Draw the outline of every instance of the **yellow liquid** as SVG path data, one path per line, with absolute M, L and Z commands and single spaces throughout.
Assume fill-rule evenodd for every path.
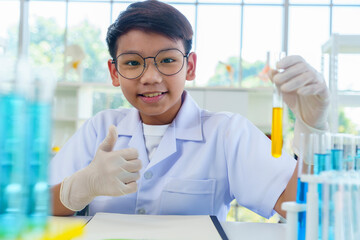
M 275 107 L 273 108 L 272 119 L 272 126 L 271 137 L 272 143 L 271 148 L 272 156 L 276 158 L 280 157 L 281 155 L 283 143 L 282 128 L 282 122 L 283 108 Z

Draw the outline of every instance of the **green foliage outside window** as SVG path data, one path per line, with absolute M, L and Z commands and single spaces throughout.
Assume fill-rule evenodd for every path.
M 65 32 L 64 27 L 60 26 L 54 18 L 45 18 L 40 16 L 36 16 L 33 24 L 30 25 L 29 60 L 36 66 L 51 66 L 58 78 L 62 80 L 64 73 L 64 64 L 65 38 L 64 36 Z M 106 82 L 108 79 L 107 61 L 110 57 L 106 49 L 104 41 L 100 38 L 101 34 L 101 30 L 95 26 L 90 24 L 88 20 L 84 20 L 79 24 L 71 28 L 70 32 L 68 34 L 67 43 L 68 45 L 77 44 L 83 48 L 86 54 L 86 56 L 83 62 L 83 81 L 88 82 Z M 16 36 L 18 25 L 9 28 L 8 35 L 14 39 L 9 39 L 9 45 L 7 49 L 10 52 L 15 56 L 17 55 L 17 34 Z M 69 80 L 65 78 L 64 81 Z
M 57 77 L 63 76 L 64 56 L 63 58 L 64 46 L 64 29 L 57 24 L 56 19 L 52 18 L 45 18 L 40 16 L 36 17 L 35 24 L 30 27 L 30 35 L 29 54 L 29 58 L 35 66 L 42 66 L 51 65 Z
M 239 64 L 240 60 L 239 57 L 233 57 L 230 57 L 226 63 L 220 62 L 216 65 L 215 73 L 209 80 L 207 86 L 224 86 L 243 87 L 247 88 L 258 87 L 267 87 L 271 86 L 271 82 L 268 80 L 263 80 L 259 77 L 259 73 L 263 70 L 265 66 L 265 62 L 261 61 L 257 61 L 253 63 L 247 62 L 249 61 L 242 60 L 242 76 L 241 85 L 238 80 L 239 78 Z M 233 72 L 229 71 L 227 67 L 233 68 Z
M 86 54 L 83 64 L 84 69 L 83 76 L 83 80 L 86 82 L 106 82 L 108 79 L 107 61 L 110 57 L 105 44 L 100 38 L 101 34 L 101 30 L 95 26 L 91 24 L 88 20 L 83 20 L 80 24 L 75 26 L 70 29 L 68 36 L 68 44 L 77 44 L 83 48 Z
M 340 108 L 339 111 L 339 126 L 338 131 L 341 133 L 347 133 L 351 134 L 358 135 L 360 134 L 360 132 L 357 128 L 356 124 L 354 123 L 348 118 L 346 116 L 343 108 Z

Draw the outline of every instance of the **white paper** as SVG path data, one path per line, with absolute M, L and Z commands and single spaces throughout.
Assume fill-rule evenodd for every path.
M 210 217 L 205 215 L 201 216 L 175 215 L 139 215 L 125 214 L 103 213 L 97 213 L 85 227 L 85 231 L 84 235 L 81 239 L 87 240 L 120 239 L 128 239 L 159 240 L 163 239 L 170 240 L 193 240 L 191 239 L 221 240 L 221 236 L 219 234 Z

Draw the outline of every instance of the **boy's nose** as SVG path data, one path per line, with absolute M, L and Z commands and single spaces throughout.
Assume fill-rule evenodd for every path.
M 143 84 L 151 84 L 160 83 L 162 80 L 162 76 L 161 74 L 156 67 L 153 61 L 150 60 L 146 65 L 144 72 L 140 78 L 140 82 Z

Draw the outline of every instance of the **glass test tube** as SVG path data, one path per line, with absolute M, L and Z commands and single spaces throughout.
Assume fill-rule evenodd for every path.
M 331 134 L 331 170 L 342 170 L 343 164 L 343 134 L 336 133 L 332 133 L 334 134 Z
M 325 133 L 317 134 L 319 133 L 314 133 L 312 134 L 314 145 L 314 173 L 315 175 L 319 175 L 322 171 L 326 171 L 331 170 L 331 154 L 330 156 L 331 148 L 331 140 L 330 133 Z
M 306 197 L 308 190 L 308 183 L 306 182 L 301 181 L 301 176 L 308 173 L 310 169 L 309 159 L 311 150 L 309 147 L 312 144 L 307 144 L 309 141 L 309 135 L 301 133 L 300 136 L 300 150 L 298 158 L 298 172 L 297 187 L 297 191 L 296 202 L 300 204 L 306 204 Z M 298 240 L 305 240 L 306 226 L 306 211 L 302 211 L 304 212 L 299 212 L 298 217 Z
M 354 137 L 355 145 L 355 170 L 360 170 L 360 136 L 356 136 Z
M 354 169 L 355 155 L 355 140 L 353 135 L 349 134 L 344 134 L 343 137 L 343 164 L 342 169 L 347 171 L 350 170 Z
M 283 133 L 282 125 L 283 113 L 282 96 L 280 90 L 274 85 L 273 101 L 272 116 L 272 128 L 271 132 L 272 148 L 272 156 L 277 158 L 281 156 L 282 149 L 283 143 L 283 138 L 282 131 Z
M 26 168 L 27 172 L 27 176 L 26 180 L 28 192 L 26 213 L 28 222 L 28 228 L 36 238 L 44 233 L 46 228 L 51 209 L 50 204 L 50 190 L 48 184 L 48 164 L 50 156 L 51 128 L 51 116 L 53 91 L 56 83 L 52 73 L 48 68 L 39 68 L 34 70 L 34 75 L 29 96 L 27 110 L 27 150 L 26 152 L 27 164 Z
M 280 89 L 273 82 L 273 98 L 272 121 L 271 138 L 272 142 L 271 149 L 272 156 L 277 158 L 281 156 L 282 149 L 283 143 L 283 104 L 282 95 Z M 270 69 L 277 71 L 276 65 L 279 60 L 285 56 L 285 52 L 280 52 L 278 53 L 268 53 L 268 62 Z
M 25 204 L 26 190 L 24 187 L 25 177 L 24 165 L 25 167 L 25 137 L 26 127 L 24 123 L 26 123 L 26 100 L 21 87 L 28 75 L 24 68 L 18 67 L 17 71 L 14 71 L 16 67 L 6 66 L 6 61 L 0 64 L 4 68 L 0 69 L 0 150 L 0 239 L 18 239 L 19 232 L 23 229 L 25 222 Z M 12 73 L 5 77 L 3 71 L 11 72 Z
M 323 172 L 331 169 L 331 159 L 330 155 L 331 147 L 331 140 L 330 133 L 314 133 L 312 134 L 314 150 L 313 148 L 313 154 L 314 162 L 313 160 L 314 167 L 313 171 L 315 175 L 319 175 Z M 323 186 L 322 184 L 318 184 L 318 194 L 319 212 L 318 217 L 319 215 L 318 222 L 318 239 L 322 239 L 322 235 L 323 229 L 322 230 L 323 222 L 323 203 L 322 194 L 323 190 L 328 192 L 328 186 Z

